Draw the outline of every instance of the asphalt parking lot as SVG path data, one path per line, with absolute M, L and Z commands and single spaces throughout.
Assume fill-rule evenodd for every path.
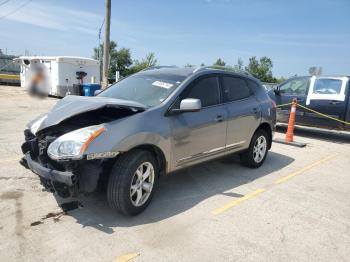
M 154 199 L 146 211 L 137 217 L 123 217 L 109 209 L 102 192 L 81 198 L 82 207 L 66 213 L 61 212 L 53 195 L 42 190 L 37 177 L 18 163 L 21 156 L 20 146 L 23 140 L 23 129 L 28 121 L 51 108 L 57 99 L 34 100 L 17 87 L 0 87 L 0 261 L 282 261 L 348 261 L 350 254 L 350 135 L 298 129 L 295 140 L 307 143 L 305 149 L 274 143 L 264 165 L 258 169 L 249 169 L 241 166 L 236 158 L 223 159 L 200 165 L 163 177 Z M 277 132 L 276 137 L 282 138 L 284 134 Z

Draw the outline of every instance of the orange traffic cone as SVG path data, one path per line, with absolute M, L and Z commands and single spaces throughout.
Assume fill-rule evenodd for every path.
M 293 140 L 294 132 L 294 128 L 296 116 L 297 102 L 296 98 L 295 97 L 292 101 L 292 103 L 290 115 L 288 124 L 288 128 L 286 134 L 285 139 L 275 139 L 272 141 L 279 143 L 295 146 L 300 147 L 304 147 L 307 145 L 304 143 L 296 142 Z
M 294 98 L 293 98 L 291 107 L 290 116 L 289 118 L 288 127 L 285 139 L 286 142 L 293 142 L 294 130 L 294 129 L 296 114 L 297 100 Z

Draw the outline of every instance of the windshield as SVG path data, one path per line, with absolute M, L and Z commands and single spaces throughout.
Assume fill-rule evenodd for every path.
M 155 76 L 145 75 L 141 74 L 137 74 L 129 77 L 121 81 L 116 83 L 98 95 L 102 97 L 108 97 L 120 99 L 136 101 L 147 106 L 154 106 L 159 104 L 167 98 L 181 83 L 183 79 L 166 78 L 163 74 L 161 78 Z

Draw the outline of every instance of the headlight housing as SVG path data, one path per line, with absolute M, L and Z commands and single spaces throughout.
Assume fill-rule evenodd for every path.
M 47 151 L 50 158 L 55 160 L 72 159 L 76 160 L 78 159 L 82 159 L 84 151 L 86 150 L 90 143 L 94 140 L 102 133 L 106 130 L 104 125 L 97 125 L 95 126 L 91 126 L 79 129 L 68 133 L 61 136 L 52 142 L 49 146 Z
M 31 133 L 35 135 L 43 121 L 47 118 L 47 115 L 44 115 L 40 117 L 30 125 L 29 130 L 30 128 Z

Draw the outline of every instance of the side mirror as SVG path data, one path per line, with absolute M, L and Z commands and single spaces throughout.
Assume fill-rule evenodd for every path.
M 94 95 L 95 96 L 96 96 L 102 92 L 102 89 L 98 89 L 100 90 L 95 90 Z
M 194 112 L 200 111 L 201 109 L 201 103 L 200 99 L 186 98 L 187 99 L 183 99 L 180 104 L 180 108 L 178 109 L 172 109 L 171 112 L 174 113 Z
M 279 86 L 276 86 L 276 88 L 275 86 L 273 90 L 276 95 L 280 95 L 280 91 Z

